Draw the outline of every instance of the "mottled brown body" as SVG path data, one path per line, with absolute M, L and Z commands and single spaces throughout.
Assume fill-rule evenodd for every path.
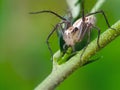
M 65 31 L 63 34 L 63 38 L 67 46 L 72 46 L 73 47 L 77 42 L 81 42 L 83 38 L 85 35 L 86 34 L 91 31 L 89 30 L 94 26 L 95 26 L 96 19 L 94 15 L 89 16 L 85 17 L 85 18 L 84 22 L 82 18 L 81 18 L 76 21 L 73 25 L 66 30 Z

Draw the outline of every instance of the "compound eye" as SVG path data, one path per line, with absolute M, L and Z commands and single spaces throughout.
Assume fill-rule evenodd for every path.
M 73 32 L 76 32 L 78 29 L 76 26 L 73 30 Z
M 74 29 L 75 33 L 78 29 L 76 26 Z

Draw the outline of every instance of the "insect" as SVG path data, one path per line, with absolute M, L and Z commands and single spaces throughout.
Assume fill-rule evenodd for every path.
M 103 10 L 102 12 L 102 10 L 91 13 L 85 15 L 84 10 L 84 0 L 81 1 L 81 6 L 82 10 L 81 8 L 82 13 L 82 17 L 77 20 L 73 23 L 71 20 L 73 19 L 71 18 L 69 18 L 67 19 L 52 11 L 48 10 L 41 11 L 37 12 L 31 12 L 30 14 L 48 13 L 50 13 L 56 16 L 61 19 L 63 20 L 60 23 L 56 24 L 53 30 L 51 31 L 46 40 L 46 42 L 50 51 L 52 56 L 53 56 L 53 53 L 51 48 L 49 44 L 49 40 L 53 33 L 57 30 L 59 34 L 60 42 L 61 51 L 64 51 L 66 46 L 68 47 L 72 47 L 73 51 L 76 51 L 75 45 L 78 43 L 82 42 L 83 38 L 87 35 L 87 42 L 84 48 L 84 52 L 85 50 L 85 49 L 89 43 L 90 41 L 91 30 L 94 28 L 98 31 L 98 35 L 97 42 L 98 47 L 100 47 L 99 42 L 100 34 L 100 30 L 96 25 L 96 16 L 95 18 L 94 14 L 102 14 L 105 20 L 108 27 L 109 28 L 111 28 L 107 18 L 104 12 Z

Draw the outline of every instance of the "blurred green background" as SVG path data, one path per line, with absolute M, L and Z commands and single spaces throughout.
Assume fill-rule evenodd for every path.
M 60 21 L 57 17 L 54 16 L 49 14 L 33 15 L 27 14 L 32 11 L 47 10 L 52 10 L 60 14 L 61 15 L 65 15 L 65 14 L 67 10 L 67 6 L 65 2 L 65 0 L 0 0 L 0 90 L 33 90 L 51 71 L 52 67 L 52 63 L 50 60 L 50 55 L 49 51 L 45 42 L 47 36 L 52 29 L 54 25 Z M 81 68 L 74 73 L 58 87 L 57 88 L 56 90 L 120 90 L 120 56 L 119 58 L 120 50 L 120 37 L 119 37 L 111 43 L 106 47 L 100 51 L 98 56 L 102 57 L 100 60 L 94 63 L 88 65 L 82 68 Z M 108 18 L 111 25 L 120 19 L 120 13 L 119 9 L 120 9 L 119 3 L 120 5 L 120 0 L 106 0 L 105 4 L 100 8 L 106 12 Z M 103 18 L 102 20 L 102 15 L 98 15 L 97 17 L 97 21 L 98 21 L 97 25 L 101 28 L 102 32 L 106 29 L 108 29 Z M 51 43 L 54 48 L 54 51 L 56 51 L 58 47 L 58 45 L 56 37 L 54 37 Z M 90 10 L 88 8 L 92 6 L 91 2 L 95 2 L 95 0 L 86 0 L 87 3 L 85 9 Z

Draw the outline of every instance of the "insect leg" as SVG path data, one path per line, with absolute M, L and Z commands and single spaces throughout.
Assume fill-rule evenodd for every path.
M 88 30 L 89 32 L 89 26 L 86 26 L 88 25 L 83 22 L 80 26 L 79 29 L 80 27 L 80 31 L 78 36 L 79 40 L 82 40 L 87 32 Z
M 46 40 L 46 43 L 50 52 L 52 57 L 53 57 L 53 53 L 49 43 L 49 40 L 52 35 L 57 28 L 58 26 L 58 24 L 57 24 L 52 31 L 51 31 Z
M 105 14 L 103 10 L 99 10 L 101 11 L 97 11 L 92 13 L 90 13 L 85 16 L 89 16 L 95 14 L 102 14 L 103 15 L 105 20 L 108 27 L 109 28 L 116 30 L 113 28 L 111 28 L 111 27 Z
M 53 57 L 53 53 L 49 43 L 49 40 L 52 35 L 61 24 L 62 23 L 60 23 L 56 24 L 56 25 L 52 31 L 51 31 L 46 40 L 47 45 L 52 57 Z
M 90 42 L 90 33 L 91 31 L 89 27 L 86 29 L 86 31 L 88 35 L 87 43 L 85 47 L 84 47 L 82 52 L 80 56 L 80 60 L 82 58 L 83 54 L 85 51 L 87 47 Z
M 65 29 L 69 24 L 70 23 L 66 21 L 62 21 L 61 23 L 56 24 L 56 25 L 52 31 L 51 31 L 46 40 L 47 45 L 52 57 L 53 57 L 53 53 L 49 43 L 49 40 L 53 33 L 59 28 L 61 28 L 61 34 L 63 35 Z M 65 28 L 62 27 L 62 24 L 66 24 Z
M 94 26 L 92 27 L 95 28 L 98 32 L 97 44 L 100 49 L 99 39 L 100 37 L 100 31 L 101 31 L 98 27 Z

